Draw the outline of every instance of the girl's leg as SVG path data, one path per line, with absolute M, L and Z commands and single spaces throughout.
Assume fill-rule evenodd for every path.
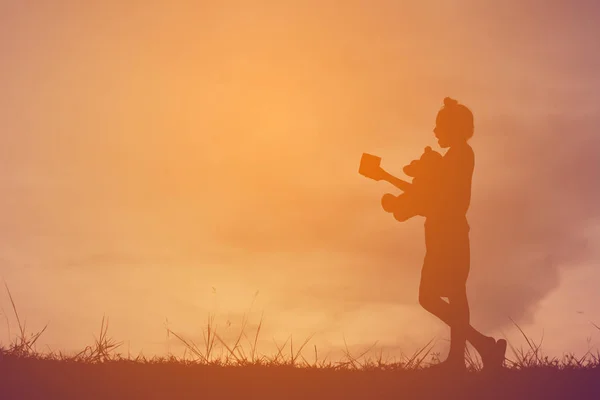
M 454 296 L 449 296 L 449 302 L 445 302 L 437 293 L 435 286 L 440 279 L 438 265 L 463 265 L 468 266 L 470 262 L 470 251 L 468 237 L 461 236 L 446 238 L 434 235 L 426 229 L 426 253 L 423 267 L 419 292 L 419 302 L 425 309 L 445 322 L 451 329 L 451 358 L 461 354 L 464 358 L 464 341 L 465 337 L 476 349 L 482 357 L 484 364 L 494 365 L 503 363 L 506 343 L 503 339 L 497 342 L 494 338 L 485 336 L 470 325 L 469 318 L 469 309 L 466 291 L 466 276 L 458 277 L 446 277 L 464 280 L 465 284 L 461 284 L 460 288 Z
M 452 328 L 453 322 L 453 313 L 452 306 L 440 297 L 421 289 L 419 295 L 419 301 L 423 308 L 439 318 L 449 326 Z M 494 339 L 486 336 L 481 333 L 474 328 L 467 322 L 466 333 L 466 338 L 475 348 L 480 354 L 484 353 L 485 354 L 494 343 Z M 464 297 L 462 298 L 463 306 L 466 302 L 467 316 L 467 321 L 469 317 L 468 304 L 465 291 Z M 461 297 L 459 295 L 457 307 L 460 310 Z M 464 318 L 464 307 L 462 319 Z M 460 311 L 459 313 L 459 322 L 460 320 Z
M 464 363 L 468 327 L 470 327 L 469 322 L 470 315 L 466 292 L 466 288 L 461 288 L 456 293 L 449 297 L 449 308 L 451 324 L 451 341 L 448 359 Z

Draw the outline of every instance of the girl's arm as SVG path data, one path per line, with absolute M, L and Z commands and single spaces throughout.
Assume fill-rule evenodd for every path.
M 381 176 L 379 180 L 383 180 L 390 183 L 397 188 L 403 191 L 405 191 L 409 190 L 412 185 L 412 184 L 402 179 L 396 177 L 392 175 L 386 171 L 382 169 L 381 170 Z

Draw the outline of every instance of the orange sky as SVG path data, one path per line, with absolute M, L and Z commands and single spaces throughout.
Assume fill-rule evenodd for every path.
M 591 2 L 573 2 L 571 8 L 540 1 L 487 2 L 470 0 L 434 0 L 421 2 L 369 1 L 173 2 L 95 2 L 55 1 L 52 5 L 4 4 L 0 10 L 0 38 L 1 210 L 0 273 L 32 330 L 51 322 L 40 342 L 56 349 L 79 349 L 91 343 L 104 314 L 110 317 L 112 335 L 149 355 L 165 352 L 165 318 L 174 330 L 200 339 L 208 311 L 236 324 L 252 304 L 251 322 L 257 323 L 264 310 L 263 343 L 266 353 L 273 340 L 317 334 L 312 342 L 325 352 L 344 343 L 365 347 L 378 340 L 389 352 L 410 351 L 437 336 L 443 348 L 449 332 L 417 305 L 418 276 L 424 251 L 421 219 L 399 224 L 380 210 L 379 199 L 389 186 L 368 181 L 356 173 L 362 151 L 382 155 L 384 166 L 395 172 L 434 142 L 431 128 L 444 96 L 454 97 L 474 110 L 476 164 L 470 220 L 472 228 L 472 272 L 468 283 L 473 325 L 520 343 L 508 318 L 518 321 L 537 339 L 545 332 L 544 342 L 549 353 L 586 350 L 586 339 L 600 334 L 589 322 L 600 324 L 596 293 L 600 195 L 593 172 L 600 169 L 596 155 L 600 84 L 597 74 L 600 58 L 594 50 L 593 15 L 599 11 Z M 16 331 L 6 294 L 0 294 L 0 303 Z M 0 327 L 0 341 L 9 340 L 4 321 Z

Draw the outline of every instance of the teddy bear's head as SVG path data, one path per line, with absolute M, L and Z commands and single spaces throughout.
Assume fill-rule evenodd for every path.
M 431 147 L 427 146 L 424 151 L 419 160 L 414 160 L 408 165 L 403 168 L 404 173 L 408 176 L 415 178 L 430 176 L 434 175 L 436 173 L 443 158 L 441 154 L 435 151 L 433 151 Z

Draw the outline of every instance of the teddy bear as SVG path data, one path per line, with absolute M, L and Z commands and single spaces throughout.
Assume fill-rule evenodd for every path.
M 442 169 L 441 165 L 444 157 L 427 145 L 420 158 L 403 167 L 403 172 L 408 176 L 413 178 L 411 187 L 400 195 L 395 195 L 388 193 L 383 196 L 381 202 L 383 209 L 387 212 L 392 213 L 396 220 L 403 222 L 415 216 L 426 216 L 429 205 L 431 201 L 436 195 L 436 190 L 439 185 L 438 182 Z

